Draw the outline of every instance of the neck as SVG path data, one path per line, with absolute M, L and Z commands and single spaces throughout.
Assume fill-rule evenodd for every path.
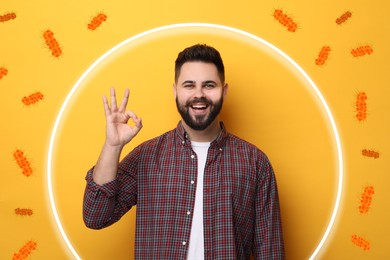
M 195 130 L 191 128 L 182 120 L 182 122 L 183 126 L 187 133 L 189 138 L 191 141 L 200 142 L 211 142 L 217 137 L 221 130 L 220 124 L 219 120 L 215 119 L 206 129 L 202 130 Z

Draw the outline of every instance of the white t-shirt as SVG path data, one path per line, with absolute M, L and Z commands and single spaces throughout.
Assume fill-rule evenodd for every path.
M 192 147 L 194 151 L 197 155 L 198 165 L 198 169 L 196 191 L 196 195 L 193 216 L 189 246 L 187 260 L 197 260 L 204 259 L 204 237 L 203 214 L 203 179 L 205 166 L 210 142 L 192 142 Z

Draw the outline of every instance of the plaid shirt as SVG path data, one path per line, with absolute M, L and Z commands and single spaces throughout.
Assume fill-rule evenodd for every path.
M 144 143 L 134 149 L 120 162 L 117 177 L 114 181 L 101 186 L 93 182 L 91 169 L 86 176 L 87 186 L 85 192 L 83 214 L 85 223 L 89 228 L 99 229 L 110 225 L 119 220 L 132 206 L 137 205 L 136 214 L 136 226 L 135 259 L 186 259 L 188 249 L 194 204 L 197 175 L 197 157 L 180 122 L 177 128 Z M 256 259 L 284 259 L 284 246 L 281 223 L 277 187 L 275 177 L 270 163 L 265 154 L 253 145 L 228 133 L 221 122 L 222 130 L 217 138 L 210 144 L 204 174 L 204 241 L 205 259 L 250 259 L 251 254 Z

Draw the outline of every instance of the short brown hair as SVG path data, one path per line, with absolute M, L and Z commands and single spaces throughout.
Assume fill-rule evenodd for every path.
M 225 76 L 224 65 L 220 53 L 214 48 L 205 44 L 198 44 L 188 47 L 178 54 L 178 56 L 175 62 L 175 83 L 179 76 L 182 65 L 187 62 L 195 61 L 199 61 L 207 63 L 211 63 L 215 65 L 217 69 L 221 81 L 223 84 L 225 80 Z

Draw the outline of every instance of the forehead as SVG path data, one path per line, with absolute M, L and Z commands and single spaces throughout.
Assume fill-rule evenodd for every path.
M 193 61 L 195 62 L 187 62 L 182 65 L 178 79 L 179 82 L 187 80 L 200 80 L 202 81 L 207 80 L 211 80 L 220 82 L 220 78 L 219 77 L 217 68 L 213 63 L 209 63 L 197 61 Z

